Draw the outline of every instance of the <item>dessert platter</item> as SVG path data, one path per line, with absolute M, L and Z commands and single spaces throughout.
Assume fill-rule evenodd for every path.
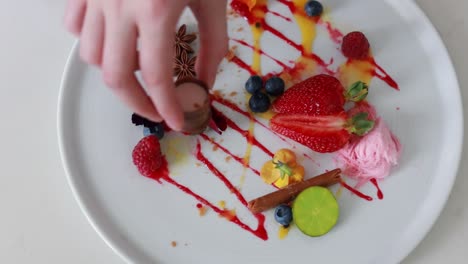
M 251 263 L 261 261 L 280 263 L 293 260 L 326 263 L 398 263 L 419 243 L 437 218 L 449 194 L 455 178 L 461 153 L 463 120 L 459 90 L 453 68 L 441 40 L 425 16 L 412 1 L 382 1 L 230 0 L 227 7 L 229 51 L 221 62 L 213 88 L 198 80 L 194 69 L 198 48 L 197 23 L 189 11 L 185 12 L 175 30 L 174 80 L 178 97 L 183 106 L 186 123 L 182 132 L 173 131 L 163 122 L 157 123 L 131 112 L 120 103 L 103 84 L 98 71 L 80 62 L 75 46 L 68 63 L 61 90 L 59 106 L 59 137 L 61 153 L 70 184 L 81 207 L 96 230 L 113 249 L 130 263 Z

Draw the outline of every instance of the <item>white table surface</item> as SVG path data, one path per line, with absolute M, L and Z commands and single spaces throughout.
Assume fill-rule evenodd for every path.
M 0 0 L 0 110 L 1 135 L 0 140 L 0 175 L 0 263 L 124 263 L 100 238 L 91 227 L 78 207 L 67 184 L 59 156 L 56 127 L 56 114 L 58 91 L 63 68 L 74 39 L 63 30 L 61 21 L 65 0 Z M 403 263 L 417 263 L 434 264 L 439 263 L 468 263 L 468 224 L 467 207 L 468 195 L 468 162 L 462 162 L 456 184 L 445 209 L 429 235 Z M 421 7 L 428 15 L 442 36 L 448 48 L 456 68 L 461 86 L 464 104 L 468 104 L 468 93 L 465 89 L 468 84 L 468 15 L 468 1 L 454 0 L 417 0 Z

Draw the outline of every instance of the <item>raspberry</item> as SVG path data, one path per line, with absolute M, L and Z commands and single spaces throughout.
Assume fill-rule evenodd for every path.
M 154 173 L 161 167 L 162 163 L 162 155 L 159 142 L 157 137 L 153 135 L 142 138 L 135 147 L 132 153 L 133 162 L 137 168 L 140 173 L 144 176 L 149 177 Z
M 357 59 L 359 60 L 367 58 L 369 54 L 370 46 L 369 42 L 365 35 L 361 32 L 356 31 L 348 34 L 343 38 L 342 49 L 343 55 L 350 59 Z

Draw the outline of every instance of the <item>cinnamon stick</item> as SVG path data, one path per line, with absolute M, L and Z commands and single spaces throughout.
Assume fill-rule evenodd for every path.
M 296 196 L 301 192 L 306 189 L 313 186 L 320 186 L 327 187 L 335 184 L 339 182 L 341 178 L 340 179 L 341 169 L 337 169 L 330 171 L 302 182 L 290 185 L 284 188 L 253 200 L 248 203 L 248 207 L 252 213 L 259 213 L 272 208 L 282 203 L 288 202 Z

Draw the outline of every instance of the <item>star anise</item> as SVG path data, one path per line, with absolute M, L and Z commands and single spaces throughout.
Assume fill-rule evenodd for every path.
M 176 57 L 180 57 L 183 51 L 184 51 L 190 54 L 194 52 L 193 48 L 189 45 L 196 39 L 196 34 L 193 33 L 189 34 L 186 33 L 186 26 L 187 25 L 183 24 L 175 35 L 175 45 Z
M 174 73 L 177 77 L 178 79 L 186 77 L 195 77 L 196 73 L 195 72 L 195 68 L 196 56 L 190 58 L 187 52 L 183 51 L 182 52 L 179 57 L 175 58 L 175 64 Z

